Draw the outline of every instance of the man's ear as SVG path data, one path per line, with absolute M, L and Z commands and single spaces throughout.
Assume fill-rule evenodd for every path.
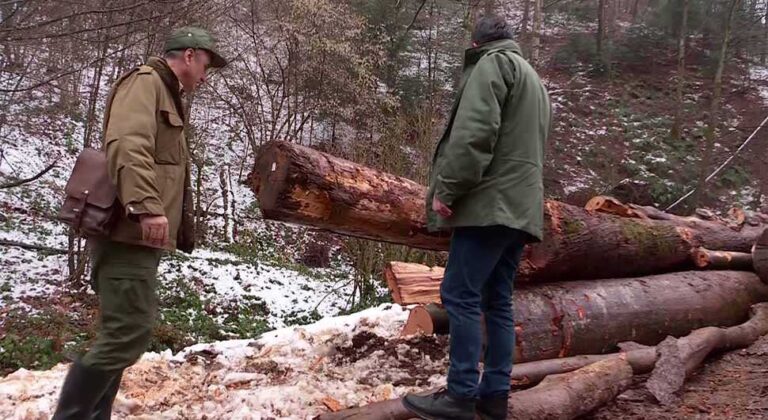
M 195 52 L 195 50 L 191 48 L 187 48 L 184 52 L 184 60 L 187 65 L 191 64 L 194 58 Z

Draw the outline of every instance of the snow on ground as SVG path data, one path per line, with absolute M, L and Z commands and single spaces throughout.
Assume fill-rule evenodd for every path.
M 242 340 L 193 346 L 177 354 L 148 354 L 136 365 L 127 371 L 115 404 L 114 419 L 268 419 L 309 419 L 334 407 L 354 406 L 399 396 L 411 391 L 436 386 L 444 381 L 445 356 L 444 343 L 437 343 L 433 337 L 412 338 L 408 341 L 396 337 L 407 316 L 407 311 L 398 305 L 385 305 L 352 315 L 325 319 L 311 325 L 288 328 L 265 334 L 257 340 Z M 35 372 L 22 369 L 0 380 L 1 419 L 50 419 L 67 366 L 59 365 L 49 371 Z
M 758 92 L 764 101 L 768 102 L 768 67 L 754 65 L 750 67 L 750 78 L 754 81 L 758 81 Z
M 335 315 L 344 309 L 345 300 L 352 289 L 350 274 L 334 269 L 316 269 L 301 273 L 291 269 L 275 266 L 268 263 L 244 262 L 236 256 L 225 252 L 217 252 L 206 250 L 196 250 L 189 259 L 181 254 L 176 258 L 166 258 L 161 264 L 159 277 L 167 281 L 176 276 L 180 276 L 184 279 L 201 279 L 203 286 L 201 291 L 207 292 L 207 298 L 222 304 L 237 302 L 248 296 L 256 297 L 264 302 L 269 311 L 269 324 L 274 327 L 285 327 L 285 317 L 291 314 L 312 312 L 315 307 L 321 316 Z M 337 277 L 331 278 L 334 273 Z

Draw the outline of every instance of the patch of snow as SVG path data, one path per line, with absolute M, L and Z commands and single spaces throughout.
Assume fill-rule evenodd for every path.
M 333 357 L 338 346 L 347 346 L 354 334 L 367 331 L 389 340 L 397 336 L 407 316 L 407 310 L 397 305 L 385 305 L 348 316 L 324 319 L 315 324 L 285 329 L 266 334 L 260 340 L 227 342 L 193 346 L 176 355 L 147 355 L 125 373 L 122 386 L 115 403 L 113 419 L 159 418 L 163 419 L 254 418 L 309 419 L 328 410 L 323 402 L 333 402 L 345 407 L 396 397 L 412 391 L 433 387 L 444 382 L 445 359 L 431 360 L 429 356 L 415 357 L 420 369 L 429 373 L 420 385 L 404 385 L 401 381 L 411 373 L 397 367 L 400 356 L 376 351 L 358 360 L 340 362 Z M 22 369 L 0 379 L 0 397 L 5 402 L 0 408 L 0 417 L 7 419 L 49 418 L 55 408 L 59 390 L 67 369 L 64 364 L 47 371 L 33 372 Z M 397 346 L 397 353 L 411 359 L 408 346 Z M 210 354 L 216 355 L 213 360 L 204 360 Z

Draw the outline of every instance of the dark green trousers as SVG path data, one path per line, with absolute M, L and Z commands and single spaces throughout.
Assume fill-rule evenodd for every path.
M 92 264 L 92 278 L 93 286 L 100 299 L 100 314 L 98 335 L 90 350 L 82 358 L 80 363 L 87 367 L 107 371 L 121 370 L 134 364 L 148 348 L 156 317 L 158 302 L 156 291 L 158 267 L 163 250 L 105 240 L 91 240 Z

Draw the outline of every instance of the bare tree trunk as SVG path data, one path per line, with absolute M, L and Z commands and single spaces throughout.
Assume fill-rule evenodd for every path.
M 534 0 L 534 17 L 532 38 L 531 49 L 531 60 L 533 64 L 538 64 L 540 56 L 541 31 L 542 23 L 542 0 Z
M 634 0 L 631 12 L 632 20 L 634 24 L 637 20 L 638 13 L 639 9 L 639 4 L 640 0 Z
M 526 58 L 531 58 L 531 47 L 529 37 L 529 32 L 528 28 L 529 26 L 530 16 L 531 0 L 523 0 L 524 4 L 523 9 L 523 16 L 520 31 L 520 38 L 522 42 L 522 47 L 524 51 Z
M 237 215 L 237 201 L 236 199 L 237 195 L 232 187 L 232 176 L 230 171 L 228 169 L 228 174 L 229 188 L 232 192 L 231 197 L 231 219 L 233 223 L 232 230 L 232 240 L 237 241 L 239 230 L 239 221 Z
M 679 140 L 681 136 L 682 119 L 683 109 L 683 99 L 685 80 L 685 47 L 687 35 L 687 25 L 689 4 L 689 0 L 680 0 L 683 6 L 681 27 L 678 42 L 678 77 L 676 102 L 677 102 L 675 119 L 671 134 L 673 139 Z
M 605 26 L 605 12 L 606 0 L 599 0 L 598 5 L 597 15 L 598 21 L 598 25 L 596 37 L 596 50 L 598 58 L 602 64 L 604 61 L 604 42 L 606 29 Z
M 224 242 L 229 243 L 231 242 L 230 237 L 230 228 L 229 205 L 229 186 L 227 178 L 227 167 L 221 167 L 219 173 L 219 178 L 221 191 L 223 202 L 223 215 L 224 219 L 223 234 L 223 238 Z
M 197 169 L 196 183 L 195 188 L 195 225 L 196 227 L 195 232 L 198 240 L 201 240 L 204 236 L 204 232 L 208 229 L 202 225 L 203 210 L 201 203 L 202 200 L 203 176 L 204 163 L 195 161 L 194 163 Z
M 764 17 L 763 22 L 763 36 L 761 52 L 761 64 L 766 66 L 766 58 L 768 55 L 768 4 L 766 4 L 766 8 Z
M 697 207 L 704 191 L 708 171 L 711 163 L 713 150 L 715 139 L 715 133 L 719 120 L 718 116 L 720 109 L 720 103 L 722 91 L 722 79 L 726 57 L 730 40 L 733 20 L 736 8 L 739 4 L 741 0 L 732 0 L 729 8 L 720 53 L 719 59 L 714 81 L 714 88 L 709 115 L 709 122 L 705 136 L 705 147 L 703 153 L 696 190 L 692 198 L 692 208 Z

